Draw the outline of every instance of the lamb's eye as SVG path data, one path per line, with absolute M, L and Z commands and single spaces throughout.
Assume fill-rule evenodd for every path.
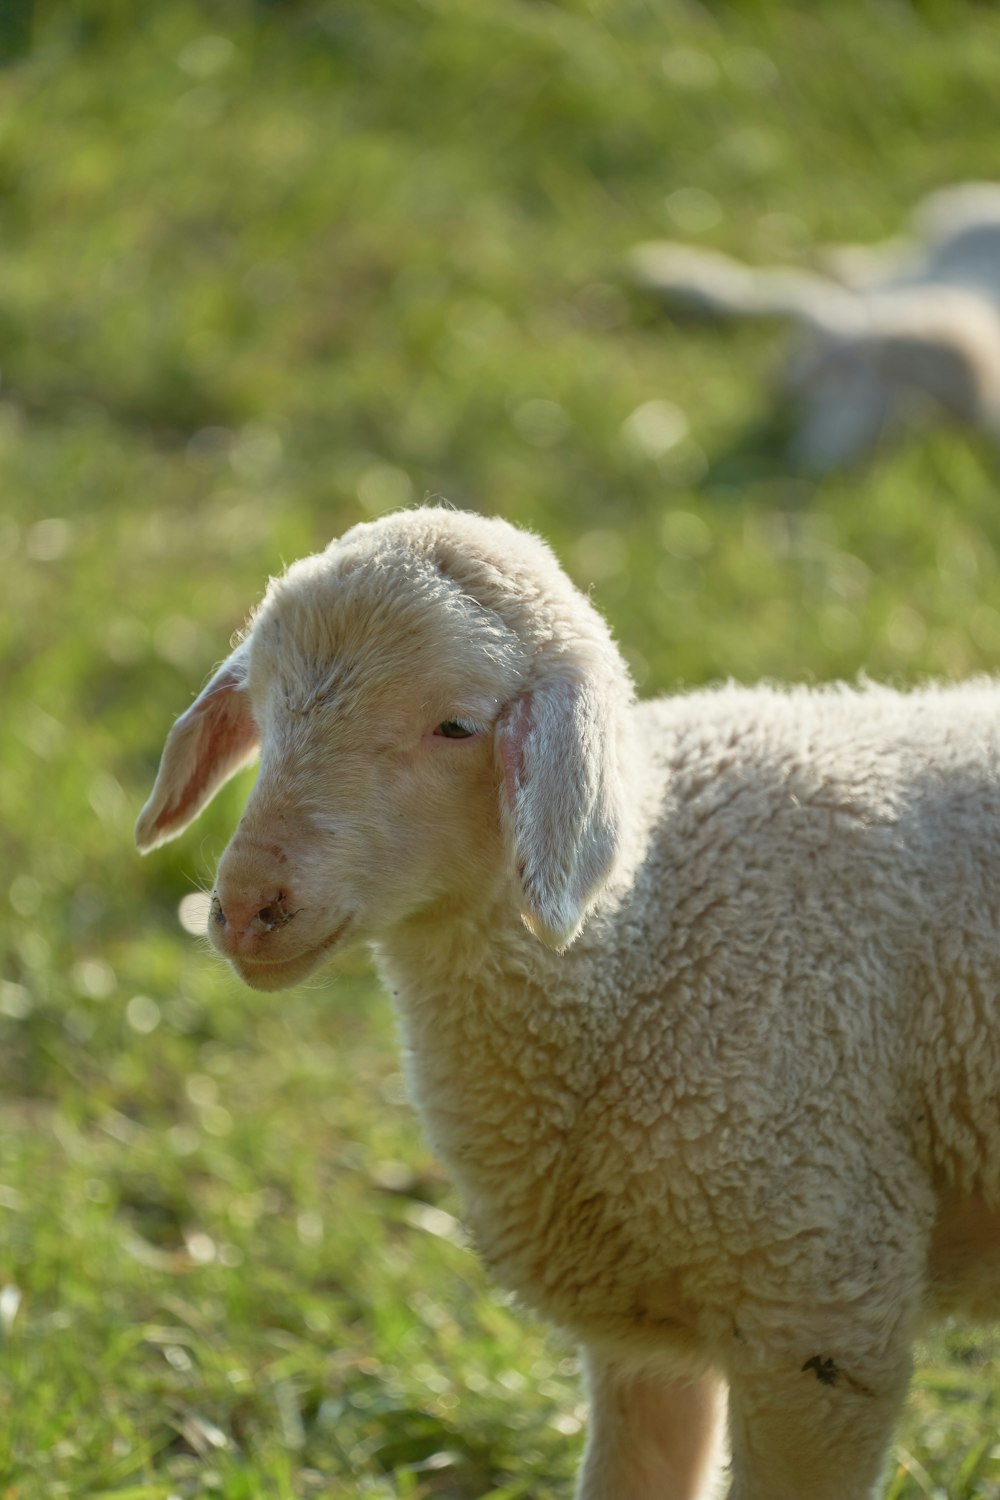
M 437 726 L 434 732 L 436 736 L 453 739 L 461 739 L 472 737 L 476 731 L 468 725 L 457 720 L 451 720 L 443 722 Z

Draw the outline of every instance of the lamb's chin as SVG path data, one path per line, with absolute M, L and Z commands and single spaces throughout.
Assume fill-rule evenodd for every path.
M 228 957 L 237 976 L 250 988 L 265 992 L 287 989 L 303 981 L 324 964 L 341 941 L 351 923 L 348 918 L 332 934 L 307 950 L 292 957 L 276 961 L 254 960 L 240 955 Z
M 238 977 L 250 988 L 265 992 L 276 991 L 292 987 L 305 979 L 318 968 L 323 958 L 314 959 L 309 957 L 278 964 L 251 964 L 244 961 L 229 960 Z

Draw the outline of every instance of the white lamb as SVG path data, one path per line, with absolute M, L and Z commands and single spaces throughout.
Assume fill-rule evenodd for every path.
M 785 364 L 780 385 L 793 413 L 792 455 L 805 467 L 822 473 L 868 455 L 881 440 L 948 418 L 1000 438 L 1000 184 L 968 183 L 944 188 L 923 199 L 914 214 L 909 238 L 874 247 L 842 247 L 825 253 L 830 274 L 791 268 L 753 268 L 714 251 L 667 241 L 645 243 L 634 248 L 629 261 L 631 276 L 675 310 L 731 317 L 791 319 L 800 331 Z
M 913 1333 L 926 1316 L 957 1308 L 994 1317 L 1000 1307 L 1000 697 L 994 683 L 917 690 L 726 688 L 638 704 L 606 624 L 538 539 L 494 518 L 419 508 L 362 525 L 272 582 L 241 643 L 173 728 L 136 839 L 144 852 L 179 833 L 225 780 L 260 748 L 260 775 L 216 876 L 211 939 L 250 986 L 274 991 L 304 978 L 350 938 L 369 941 L 402 1019 L 412 1090 L 434 1145 L 454 1175 L 481 1250 L 501 1281 L 582 1341 L 593 1412 L 577 1500 L 694 1500 L 709 1493 L 727 1384 L 733 1496 L 745 1500 L 860 1500 L 873 1494 L 908 1381 Z

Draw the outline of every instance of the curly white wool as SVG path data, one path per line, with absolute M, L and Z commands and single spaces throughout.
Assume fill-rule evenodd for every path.
M 909 1377 L 912 1338 L 924 1317 L 958 1308 L 996 1317 L 1000 1301 L 1000 715 L 992 681 L 897 693 L 885 688 L 722 688 L 639 704 L 605 623 L 539 540 L 492 518 L 421 508 L 365 524 L 273 582 L 243 641 L 172 731 L 137 836 L 143 849 L 176 835 L 259 743 L 261 772 L 218 873 L 212 938 L 248 982 L 266 990 L 297 981 L 350 936 L 369 940 L 400 1012 L 411 1088 L 433 1144 L 454 1175 L 480 1250 L 503 1283 L 581 1340 L 594 1409 L 578 1500 L 697 1500 L 712 1488 L 727 1386 L 733 1500 L 860 1500 L 873 1495 Z

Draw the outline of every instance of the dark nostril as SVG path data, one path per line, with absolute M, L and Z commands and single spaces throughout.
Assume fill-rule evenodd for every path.
M 235 899 L 228 902 L 224 909 L 217 894 L 212 894 L 210 920 L 213 926 L 225 929 L 231 928 L 234 933 L 246 932 L 267 933 L 290 922 L 297 913 L 295 909 L 289 909 L 288 894 L 285 890 L 278 890 L 272 900 L 255 909 L 252 903 Z
M 273 902 L 269 903 L 258 910 L 255 920 L 256 926 L 265 931 L 270 931 L 277 927 L 288 923 L 296 914 L 294 910 L 290 911 L 286 903 L 286 891 L 279 891 Z

